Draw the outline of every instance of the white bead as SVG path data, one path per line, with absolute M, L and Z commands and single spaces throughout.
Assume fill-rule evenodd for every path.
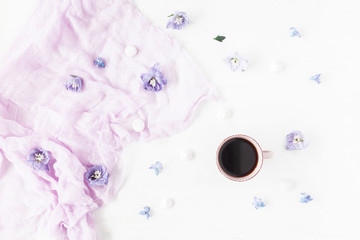
M 137 119 L 132 122 L 132 127 L 134 131 L 138 132 L 142 132 L 145 128 L 145 122 L 141 119 Z
M 283 65 L 281 63 L 274 61 L 275 62 L 271 62 L 269 65 L 269 70 L 272 72 L 277 73 L 275 72 L 279 72 L 283 69 Z
M 230 119 L 232 117 L 233 113 L 232 109 L 225 107 L 220 109 L 219 109 L 217 114 L 218 116 L 218 118 L 223 119 Z
M 137 53 L 137 50 L 135 46 L 130 46 L 132 45 L 128 46 L 125 48 L 125 54 L 130 57 L 134 57 Z
M 168 209 L 174 206 L 174 200 L 170 198 L 163 198 L 165 199 L 161 200 L 161 207 L 164 208 Z
M 181 156 L 181 159 L 184 160 L 189 161 L 193 159 L 195 155 L 194 151 L 190 149 L 187 149 L 183 151 L 180 156 Z
M 282 191 L 290 191 L 294 189 L 296 184 L 295 183 L 293 180 L 288 179 L 284 179 L 279 182 L 279 189 Z

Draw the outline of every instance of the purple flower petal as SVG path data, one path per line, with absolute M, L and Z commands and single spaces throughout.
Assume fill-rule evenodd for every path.
M 299 131 L 295 131 L 290 133 L 286 136 L 286 143 L 285 148 L 288 150 L 300 150 L 306 147 L 307 147 L 307 142 L 304 138 L 304 135 Z
M 313 200 L 310 195 L 307 194 L 303 192 L 303 193 L 300 194 L 303 196 L 300 200 L 301 203 L 307 203 Z
M 239 53 L 236 52 L 224 60 L 227 62 L 225 63 L 229 64 L 230 67 L 232 71 L 236 71 L 239 70 L 243 71 L 247 70 L 248 65 L 248 61 L 240 56 Z
M 105 68 L 105 63 L 104 59 L 103 59 L 99 57 L 100 58 L 96 58 L 94 61 L 94 65 L 99 68 Z
M 65 84 L 66 89 L 69 90 L 73 91 L 74 92 L 78 92 L 82 90 L 83 82 L 82 78 L 79 77 L 74 75 L 71 75 L 72 78 L 68 80 Z
M 170 17 L 170 18 L 167 24 L 167 28 L 171 28 L 173 29 L 180 30 L 189 23 L 189 21 L 185 12 L 176 12 L 168 17 Z
M 50 170 L 48 164 L 48 163 L 50 159 L 50 155 L 48 151 L 44 150 L 41 148 L 35 148 L 31 150 L 27 157 L 27 161 L 29 164 L 33 169 L 38 171 L 41 170 L 49 171 Z
M 289 29 L 291 30 L 290 37 L 296 37 L 300 38 L 301 36 L 301 35 L 296 28 L 292 27 Z
M 85 174 L 85 178 L 88 183 L 92 186 L 100 186 L 107 185 L 109 176 L 110 176 L 107 170 L 104 166 L 97 165 L 88 169 L 86 173 Z
M 265 205 L 263 201 L 262 200 L 262 199 L 255 197 L 254 198 L 254 202 L 252 204 L 256 209 L 260 208 L 265 207 Z
M 142 215 L 146 216 L 147 220 L 150 216 L 150 207 L 146 206 L 145 205 L 144 210 L 142 210 L 138 213 L 141 215 Z
M 314 81 L 318 84 L 320 84 L 321 83 L 320 78 L 321 74 L 317 74 L 310 77 L 310 79 Z
M 157 161 L 156 163 L 151 165 L 149 168 L 150 169 L 154 170 L 155 174 L 158 175 L 161 169 L 162 171 L 163 167 L 163 166 L 161 162 Z
M 163 73 L 158 70 L 159 65 L 158 63 L 151 67 L 148 73 L 144 73 L 140 76 L 142 80 L 143 86 L 144 89 L 148 91 L 152 91 L 156 92 L 162 90 L 163 86 L 167 84 L 167 81 L 163 74 Z

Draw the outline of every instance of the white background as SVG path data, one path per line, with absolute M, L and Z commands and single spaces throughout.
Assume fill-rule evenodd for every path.
M 225 101 L 204 103 L 197 112 L 193 125 L 181 134 L 147 143 L 138 143 L 128 147 L 123 156 L 126 168 L 124 182 L 115 200 L 95 213 L 99 240 L 134 239 L 178 240 L 207 239 L 254 239 L 301 240 L 360 239 L 360 186 L 359 125 L 360 76 L 360 18 L 358 1 L 304 0 L 300 1 L 278 0 L 269 1 L 249 0 L 225 0 L 219 1 L 201 0 L 135 0 L 136 4 L 147 17 L 181 42 L 210 80 L 216 85 Z M 265 161 L 260 173 L 253 179 L 245 183 L 232 182 L 218 172 L 215 162 L 215 155 L 218 144 L 226 137 L 238 133 L 247 134 L 256 139 L 262 147 L 276 152 L 273 159 Z M 35 0 L 0 0 L 0 55 L 5 53 L 26 21 L 35 6 Z M 284 147 L 285 135 L 294 130 L 301 130 L 310 143 L 307 149 L 299 151 L 286 151 Z M 191 24 L 180 31 L 166 29 L 167 16 L 176 10 L 187 11 Z M 222 59 L 237 51 L 250 62 L 247 72 L 232 72 Z M 284 179 L 293 180 L 297 184 L 292 191 L 279 191 L 279 183 Z M 149 165 L 160 160 L 164 165 L 164 170 L 157 176 L 148 169 Z M 233 116 L 229 120 L 217 118 L 218 111 L 225 107 L 233 109 Z M 178 156 L 187 148 L 193 149 L 197 156 L 191 161 L 185 161 Z M 252 206 L 253 196 L 261 197 L 268 206 L 257 210 Z M 167 197 L 174 199 L 176 205 L 169 209 L 162 208 L 160 202 Z M 307 192 L 315 199 L 305 205 L 299 202 L 301 192 Z M 271 72 L 268 66 L 275 61 L 280 62 L 285 69 L 277 73 Z M 137 213 L 146 205 L 150 206 L 152 215 L 148 220 Z M 295 27 L 303 34 L 302 38 L 290 38 L 289 27 Z M 308 79 L 312 75 L 322 72 L 320 85 Z M 223 35 L 227 38 L 221 43 L 211 39 L 218 35 Z

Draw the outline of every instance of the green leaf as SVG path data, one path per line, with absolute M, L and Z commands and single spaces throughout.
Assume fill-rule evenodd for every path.
M 171 17 L 175 15 L 173 14 L 172 14 L 167 17 Z
M 218 41 L 221 42 L 227 37 L 218 35 L 217 37 L 213 38 L 213 39 Z

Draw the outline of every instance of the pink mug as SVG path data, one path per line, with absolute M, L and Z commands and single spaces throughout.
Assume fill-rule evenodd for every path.
M 261 147 L 254 139 L 250 137 L 245 135 L 238 134 L 229 137 L 224 140 L 223 141 L 218 148 L 216 158 L 217 166 L 221 173 L 230 180 L 242 182 L 250 179 L 257 175 L 261 168 L 263 163 L 263 159 L 271 158 L 274 152 L 268 151 L 262 151 Z

